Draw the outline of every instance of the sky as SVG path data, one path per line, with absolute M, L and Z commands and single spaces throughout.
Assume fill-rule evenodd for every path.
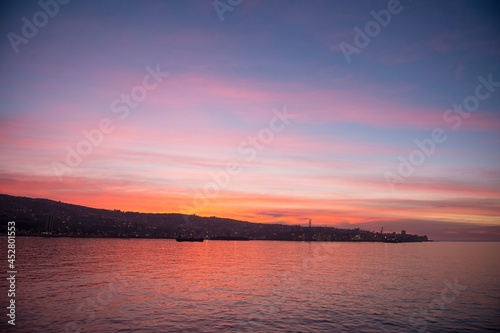
M 175 212 L 205 216 L 219 216 L 264 223 L 305 224 L 312 218 L 313 225 L 347 227 L 425 234 L 436 240 L 500 240 L 500 3 L 492 1 L 258 1 L 242 0 L 158 1 L 41 1 L 2 1 L 0 11 L 0 119 L 0 193 L 61 201 L 90 207 L 156 213 Z

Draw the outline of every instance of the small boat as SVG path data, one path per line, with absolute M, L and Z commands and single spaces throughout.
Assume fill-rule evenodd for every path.
M 200 237 L 201 238 L 191 237 L 184 237 L 180 236 L 176 238 L 176 241 L 181 242 L 187 241 L 188 242 L 203 242 L 204 240 L 204 238 Z

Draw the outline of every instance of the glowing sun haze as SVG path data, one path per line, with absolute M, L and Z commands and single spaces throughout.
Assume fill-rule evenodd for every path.
M 363 47 L 346 57 L 342 45 L 356 46 L 356 26 L 363 30 L 374 18 L 372 14 L 388 8 L 388 1 L 245 1 L 224 13 L 222 22 L 211 1 L 72 1 L 62 6 L 34 36 L 14 48 L 8 35 L 12 32 L 22 37 L 23 16 L 33 23 L 33 15 L 42 9 L 38 3 L 3 2 L 1 6 L 0 91 L 0 193 L 31 197 L 39 197 L 98 208 L 146 212 L 181 212 L 206 216 L 216 215 L 255 222 L 305 224 L 311 217 L 315 225 L 354 226 L 428 234 L 431 238 L 500 239 L 500 44 L 499 3 L 486 1 L 400 1 L 401 11 L 391 16 L 390 22 Z

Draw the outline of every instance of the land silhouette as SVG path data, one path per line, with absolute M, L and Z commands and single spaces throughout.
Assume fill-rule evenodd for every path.
M 198 237 L 215 240 L 277 240 L 300 241 L 357 241 L 386 242 L 417 242 L 428 241 L 427 236 L 410 235 L 405 232 L 397 233 L 376 232 L 359 229 L 345 229 L 329 227 L 258 223 L 212 216 L 208 217 L 171 213 L 143 213 L 91 208 L 47 199 L 37 199 L 0 194 L 0 208 L 1 232 L 6 233 L 7 221 L 16 221 L 17 236 L 90 237 L 156 238 Z

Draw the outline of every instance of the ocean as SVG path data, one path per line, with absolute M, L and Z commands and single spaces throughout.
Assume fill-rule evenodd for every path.
M 200 243 L 158 239 L 109 239 L 16 237 L 15 332 L 340 332 L 463 332 L 500 330 L 500 243 L 478 242 L 436 242 L 391 244 L 381 243 L 254 241 L 205 241 Z M 3 332 L 15 327 L 7 324 L 8 282 L 4 277 L 0 285 L 3 312 L 0 328 Z M 0 246 L 6 250 L 1 262 L 7 277 L 7 238 L 2 236 Z

